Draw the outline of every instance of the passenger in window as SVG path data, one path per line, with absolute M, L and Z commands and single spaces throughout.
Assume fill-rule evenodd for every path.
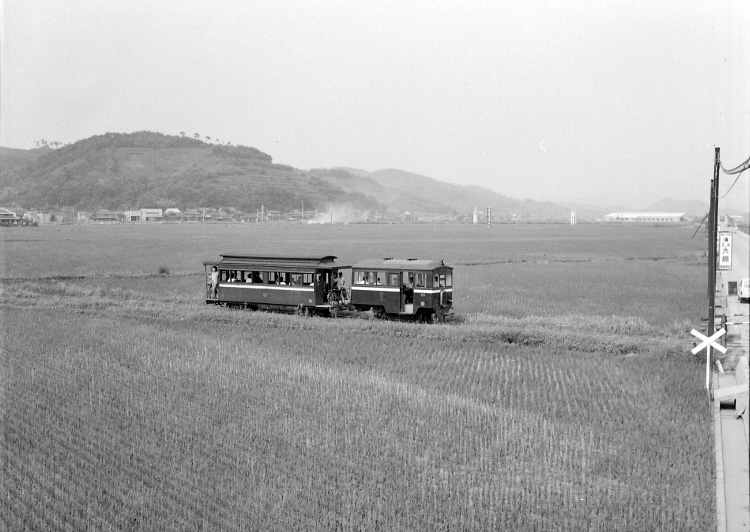
M 244 282 L 251 284 L 254 282 L 253 279 L 253 274 L 251 273 L 250 272 L 247 276 L 246 281 Z

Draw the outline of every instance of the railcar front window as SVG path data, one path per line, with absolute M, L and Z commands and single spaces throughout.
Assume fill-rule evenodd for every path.
M 416 276 L 416 287 L 421 288 L 426 288 L 427 286 L 427 274 L 425 273 L 417 273 Z

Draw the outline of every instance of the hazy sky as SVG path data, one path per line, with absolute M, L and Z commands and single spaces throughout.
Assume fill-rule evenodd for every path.
M 517 198 L 623 203 L 639 209 L 663 197 L 708 200 L 715 145 L 721 147 L 724 166 L 734 167 L 750 156 L 750 2 L 738 0 L 650 2 L 644 1 L 372 1 L 105 1 L 101 2 L 2 0 L 0 146 L 30 149 L 40 139 L 70 142 L 107 132 L 155 131 L 167 134 L 184 132 L 257 147 L 278 162 L 300 168 L 347 166 L 369 170 L 397 168 L 455 183 L 480 185 Z M 744 173 L 723 204 L 748 209 L 750 172 Z M 722 193 L 735 178 L 722 175 Z

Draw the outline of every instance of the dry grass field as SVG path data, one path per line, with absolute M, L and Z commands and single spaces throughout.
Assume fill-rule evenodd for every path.
M 689 329 L 698 325 L 705 306 L 705 240 L 688 228 L 569 226 L 233 226 L 178 224 L 147 226 L 67 226 L 4 230 L 0 233 L 2 348 L 0 358 L 2 434 L 0 449 L 0 520 L 7 530 L 704 530 L 714 526 L 713 457 L 710 411 L 702 386 L 703 364 L 689 353 Z M 455 324 L 430 325 L 233 311 L 203 305 L 202 261 L 230 251 L 337 255 L 344 264 L 379 256 L 441 258 L 455 266 Z

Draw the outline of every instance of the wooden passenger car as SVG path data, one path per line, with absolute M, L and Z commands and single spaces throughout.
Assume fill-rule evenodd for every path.
M 401 259 L 386 258 L 365 260 L 352 266 L 351 303 L 357 310 L 372 309 L 377 315 L 406 318 L 411 317 L 422 321 L 443 320 L 452 307 L 453 291 L 453 269 L 442 261 L 433 260 Z
M 207 261 L 203 263 L 207 281 L 205 298 L 207 304 L 235 305 L 255 309 L 299 310 L 309 313 L 328 314 L 332 309 L 342 306 L 337 302 L 329 302 L 332 284 L 340 269 L 349 268 L 335 263 L 336 256 L 309 257 L 269 256 L 223 254 L 220 261 Z M 211 272 L 215 265 L 219 273 L 219 281 L 216 297 L 211 297 Z

